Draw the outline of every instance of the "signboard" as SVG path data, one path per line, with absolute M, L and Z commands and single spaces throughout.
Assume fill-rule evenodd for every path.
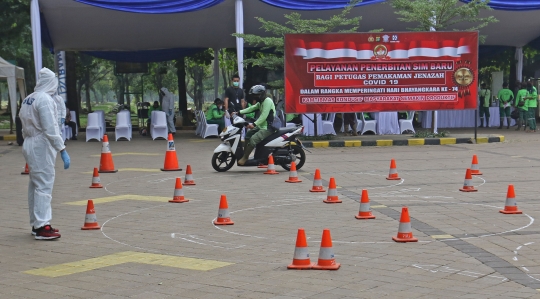
M 446 110 L 475 109 L 477 105 L 478 51 L 478 32 L 383 32 L 379 33 L 291 34 L 285 35 L 285 91 L 286 101 L 285 112 L 292 113 L 360 112 L 367 111 Z

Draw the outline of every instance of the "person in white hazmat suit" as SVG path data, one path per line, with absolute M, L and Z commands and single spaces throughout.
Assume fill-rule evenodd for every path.
M 174 101 L 173 94 L 166 89 L 168 88 L 162 87 L 161 92 L 163 96 L 162 103 L 162 111 L 166 112 L 168 131 L 170 133 L 175 134 L 176 131 L 174 121 Z
M 24 140 L 23 153 L 30 170 L 28 192 L 28 198 L 30 221 L 32 232 L 37 240 L 47 240 L 60 238 L 59 230 L 52 228 L 50 223 L 52 216 L 51 201 L 55 175 L 55 163 L 57 152 L 60 152 L 64 165 L 64 169 L 68 169 L 70 165 L 70 158 L 64 147 L 64 143 L 59 133 L 58 120 L 58 113 L 55 101 L 51 96 L 57 91 L 58 80 L 53 72 L 44 67 L 39 73 L 39 77 L 34 92 L 24 99 L 19 114 L 21 121 Z

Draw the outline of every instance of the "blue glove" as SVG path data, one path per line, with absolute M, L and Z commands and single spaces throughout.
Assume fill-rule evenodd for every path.
M 64 169 L 68 169 L 70 166 L 70 158 L 66 150 L 62 150 L 64 151 L 61 151 L 61 157 L 64 163 Z
M 65 118 L 61 118 L 61 124 L 65 124 Z

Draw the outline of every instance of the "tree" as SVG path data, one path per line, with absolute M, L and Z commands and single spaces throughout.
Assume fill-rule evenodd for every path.
M 260 17 L 255 17 L 262 25 L 261 29 L 274 35 L 270 37 L 264 37 L 252 34 L 233 34 L 233 36 L 244 38 L 245 43 L 257 47 L 262 47 L 262 50 L 271 50 L 274 54 L 265 54 L 252 58 L 245 59 L 243 63 L 262 67 L 271 70 L 283 72 L 284 66 L 284 38 L 285 34 L 298 33 L 302 33 L 357 32 L 359 27 L 360 17 L 349 18 L 348 16 L 354 6 L 360 2 L 360 0 L 351 0 L 347 6 L 340 13 L 325 20 L 321 19 L 302 19 L 302 15 L 296 12 L 284 15 L 287 20 L 284 25 L 271 21 L 267 21 Z M 270 86 L 280 89 L 284 87 L 284 80 L 277 80 L 269 83 Z
M 470 23 L 471 27 L 465 30 L 470 31 L 476 31 L 492 23 L 499 21 L 493 16 L 483 17 L 479 16 L 481 11 L 488 11 L 493 9 L 489 5 L 490 0 L 472 0 L 468 3 L 464 4 L 458 0 L 391 0 L 390 5 L 395 9 L 395 13 L 399 15 L 399 20 L 410 23 L 417 23 L 416 27 L 406 28 L 412 31 L 428 31 L 432 30 L 439 31 L 452 29 L 457 31 L 456 26 L 465 23 Z M 480 34 L 480 42 L 484 43 L 486 36 Z
M 212 77 L 211 64 L 214 58 L 212 49 L 207 50 L 193 55 L 185 58 L 186 73 L 188 76 L 186 82 L 186 90 L 190 97 L 192 97 L 194 101 L 197 110 L 201 110 L 204 102 L 204 80 L 208 78 Z M 190 89 L 190 83 L 191 79 L 193 82 Z

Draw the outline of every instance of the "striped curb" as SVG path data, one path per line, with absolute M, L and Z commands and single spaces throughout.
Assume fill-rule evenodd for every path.
M 321 141 L 302 141 L 302 144 L 306 147 L 314 148 L 331 147 L 354 147 L 377 146 L 408 146 L 431 145 L 447 145 L 456 144 L 473 143 L 473 138 L 413 138 L 411 139 L 389 140 L 343 140 Z M 488 143 L 504 142 L 504 136 L 500 136 L 496 137 L 481 137 L 477 138 L 477 144 Z

